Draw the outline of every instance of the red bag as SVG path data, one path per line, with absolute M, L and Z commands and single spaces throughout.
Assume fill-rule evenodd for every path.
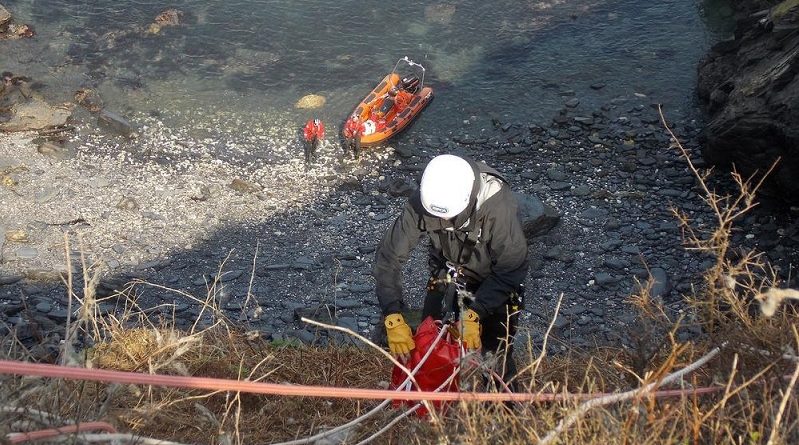
M 446 333 L 436 346 L 424 364 L 415 375 L 418 386 L 411 383 L 405 391 L 434 391 L 447 381 L 459 364 L 460 348 L 456 340 L 452 339 L 449 333 Z M 429 315 L 418 327 L 414 336 L 415 348 L 410 355 L 410 360 L 405 366 L 412 371 L 419 363 L 433 344 L 443 326 Z M 392 371 L 391 389 L 396 389 L 407 379 L 407 374 L 395 365 Z M 447 386 L 438 391 L 457 392 L 459 384 L 457 375 Z M 394 400 L 392 406 L 397 407 L 404 405 L 414 405 L 418 402 Z M 427 409 L 423 406 L 415 411 L 418 416 L 423 416 L 427 415 Z M 441 407 L 443 402 L 432 402 L 437 407 Z

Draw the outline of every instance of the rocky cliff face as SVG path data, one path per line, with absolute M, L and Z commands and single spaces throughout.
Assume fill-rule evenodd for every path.
M 767 9 L 758 10 L 764 3 L 733 1 L 742 17 L 738 23 L 734 40 L 717 43 L 699 67 L 698 96 L 709 118 L 705 132 L 704 157 L 716 165 L 732 166 L 745 175 L 767 171 L 773 163 L 779 159 L 776 169 L 771 175 L 769 190 L 791 205 L 799 204 L 799 75 L 799 0 L 786 0 Z

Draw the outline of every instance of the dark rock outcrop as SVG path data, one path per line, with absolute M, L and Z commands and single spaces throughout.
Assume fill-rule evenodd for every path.
M 713 164 L 733 167 L 746 176 L 766 172 L 776 160 L 780 159 L 767 184 L 785 201 L 794 204 L 799 203 L 799 75 L 799 0 L 786 0 L 768 9 L 753 12 L 753 8 L 761 4 L 739 2 L 739 11 L 743 17 L 738 22 L 734 40 L 724 41 L 716 44 L 700 65 L 697 92 L 708 119 L 705 135 L 704 157 Z
M 549 232 L 560 220 L 560 214 L 551 206 L 541 201 L 537 196 L 530 194 L 518 193 L 514 193 L 518 203 L 518 213 L 526 237 L 528 241 L 535 237 L 543 235 Z

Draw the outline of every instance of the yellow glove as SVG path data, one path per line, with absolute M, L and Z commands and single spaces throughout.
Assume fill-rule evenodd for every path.
M 407 360 L 411 351 L 416 347 L 413 338 L 411 328 L 404 320 L 402 314 L 392 314 L 385 317 L 385 324 L 389 348 L 392 354 L 396 356 Z
M 464 313 L 462 318 L 463 334 L 463 338 L 462 340 L 465 345 L 466 349 L 481 349 L 481 327 L 478 314 L 473 310 L 469 309 Z

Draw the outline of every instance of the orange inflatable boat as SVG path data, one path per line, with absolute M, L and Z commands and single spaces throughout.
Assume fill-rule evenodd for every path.
M 361 146 L 375 145 L 385 141 L 400 132 L 412 122 L 432 99 L 433 95 L 432 88 L 424 86 L 424 78 L 425 70 L 422 65 L 412 61 L 407 56 L 398 60 L 393 69 L 358 105 L 348 119 L 353 115 L 357 116 L 361 124 Z M 402 78 L 398 72 L 398 68 L 404 63 L 411 67 L 413 73 Z M 347 137 L 346 131 L 342 131 L 345 137 Z

